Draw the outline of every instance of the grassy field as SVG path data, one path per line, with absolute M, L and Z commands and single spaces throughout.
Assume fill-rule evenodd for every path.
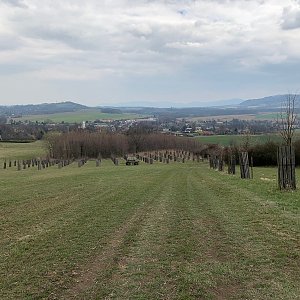
M 45 144 L 41 141 L 36 141 L 38 142 L 26 143 L 8 143 L 0 142 L 0 161 L 6 159 L 29 159 L 41 156 L 45 156 Z
M 276 189 L 276 168 L 254 168 L 254 180 L 246 180 L 208 169 L 208 163 L 180 163 L 145 165 L 126 167 L 123 160 L 118 168 L 109 161 L 104 161 L 100 168 L 95 167 L 92 161 L 80 169 L 74 164 L 62 169 L 55 167 L 39 171 L 32 168 L 20 171 L 0 169 L 1 208 L 0 217 L 0 299 L 300 299 L 300 192 L 284 193 Z M 296 170 L 299 187 L 300 170 Z
M 256 115 L 254 114 L 235 114 L 233 115 L 222 115 L 208 116 L 188 117 L 185 119 L 192 122 L 195 121 L 202 121 L 215 120 L 226 121 L 230 121 L 234 119 L 247 120 L 252 120 L 256 119 Z
M 195 138 L 199 139 L 201 142 L 211 144 L 219 144 L 225 146 L 227 146 L 231 144 L 238 145 L 246 142 L 247 136 L 243 135 L 214 135 L 212 136 L 200 136 Z M 279 142 L 283 139 L 278 135 L 274 134 L 264 134 L 262 135 L 251 135 L 250 138 L 250 144 L 254 145 L 260 143 L 264 143 L 268 141 L 272 141 Z
M 193 117 L 188 117 L 187 120 L 192 121 L 200 121 L 215 120 L 226 121 L 230 121 L 234 119 L 247 120 L 276 120 L 278 114 L 276 113 L 258 113 L 256 114 L 244 114 L 224 115 L 209 116 Z
M 19 120 L 26 121 L 24 120 L 32 121 L 36 121 L 43 122 L 41 121 L 51 120 L 52 122 L 61 123 L 59 122 L 73 123 L 77 122 L 78 123 L 85 121 L 93 121 L 97 119 L 108 120 L 112 120 L 133 119 L 145 117 L 144 115 L 132 114 L 126 114 L 128 113 L 120 114 L 114 114 L 102 113 L 100 109 L 85 109 L 74 112 L 60 113 L 53 114 L 23 116 L 22 118 L 18 118 L 15 120 Z
M 255 117 L 255 119 L 260 120 L 277 120 L 278 116 L 278 113 L 260 113 L 262 114 L 257 114 Z

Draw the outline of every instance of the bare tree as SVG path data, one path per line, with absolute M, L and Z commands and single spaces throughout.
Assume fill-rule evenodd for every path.
M 295 154 L 294 150 L 292 146 L 292 140 L 294 135 L 295 129 L 295 125 L 297 117 L 295 110 L 295 104 L 297 100 L 298 94 L 288 94 L 285 101 L 282 106 L 280 114 L 277 120 L 279 127 L 279 131 L 285 143 L 285 146 L 279 147 L 278 150 L 278 183 L 280 190 L 292 190 L 296 189 L 295 163 Z
M 251 139 L 251 135 L 249 129 L 244 135 L 242 138 L 241 144 L 240 146 L 240 150 L 243 151 L 248 152 L 250 149 L 252 140 Z
M 288 94 L 285 100 L 282 104 L 280 113 L 277 117 L 277 123 L 279 128 L 279 132 L 284 140 L 286 146 L 292 146 L 292 141 L 295 129 L 295 125 L 297 117 L 297 115 L 295 111 L 295 105 L 298 99 L 298 95 L 296 94 Z

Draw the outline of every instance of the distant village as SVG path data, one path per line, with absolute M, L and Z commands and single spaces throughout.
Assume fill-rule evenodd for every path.
M 270 133 L 276 131 L 277 126 L 275 120 L 242 120 L 233 118 L 232 120 L 222 120 L 215 118 L 203 120 L 190 120 L 187 118 L 174 118 L 167 116 L 157 116 L 142 118 L 123 120 L 119 120 L 107 119 L 91 121 L 84 121 L 80 123 L 68 123 L 64 122 L 56 123 L 50 120 L 49 114 L 49 121 L 37 122 L 19 119 L 12 116 L 4 118 L 0 118 L 0 138 L 2 141 L 9 140 L 33 140 L 42 139 L 45 134 L 49 132 L 63 132 L 83 130 L 91 132 L 120 132 L 125 133 L 134 127 L 144 128 L 148 131 L 172 135 L 193 137 L 198 136 L 222 135 L 257 134 Z

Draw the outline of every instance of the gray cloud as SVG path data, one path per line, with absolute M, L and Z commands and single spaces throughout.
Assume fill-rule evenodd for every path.
M 2 35 L 0 35 L 0 52 L 3 51 L 15 50 L 21 47 L 22 45 L 22 44 L 21 40 L 17 37 L 12 35 L 4 34 Z
M 300 37 L 296 30 L 286 30 L 298 28 L 300 20 L 299 3 L 293 0 L 286 0 L 284 7 L 281 0 L 206 0 L 123 0 L 105 1 L 89 0 L 85 1 L 73 0 L 25 0 L 0 1 L 0 60 L 9 76 L 14 76 L 20 69 L 20 74 L 38 82 L 53 80 L 74 81 L 85 81 L 109 79 L 113 82 L 118 82 L 122 78 L 166 76 L 180 76 L 187 70 L 192 74 L 200 70 L 207 73 L 210 67 L 220 72 L 225 72 L 224 67 L 241 73 L 258 72 L 268 66 L 276 65 L 280 66 L 300 60 L 298 48 Z M 28 9 L 14 9 L 14 6 L 24 7 Z M 216 66 L 224 66 L 218 70 Z
M 12 6 L 24 8 L 28 7 L 27 6 L 24 2 L 24 0 L 2 0 L 2 2 Z
M 284 30 L 288 30 L 300 28 L 300 4 L 297 8 L 289 7 L 284 9 L 283 12 L 282 19 L 282 23 L 281 25 Z

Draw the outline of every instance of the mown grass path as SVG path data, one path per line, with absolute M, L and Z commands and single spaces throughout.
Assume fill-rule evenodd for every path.
M 108 160 L 99 168 L 95 168 L 92 162 L 80 169 L 73 165 L 61 170 L 53 168 L 39 172 L 32 169 L 19 172 L 11 170 L 0 170 L 2 195 L 0 201 L 1 211 L 0 218 L 1 224 L 0 299 L 207 299 L 299 299 L 300 291 L 300 192 L 283 193 L 276 190 L 276 169 L 255 169 L 255 180 L 243 181 L 236 177 L 210 170 L 206 164 L 180 163 L 114 167 Z

